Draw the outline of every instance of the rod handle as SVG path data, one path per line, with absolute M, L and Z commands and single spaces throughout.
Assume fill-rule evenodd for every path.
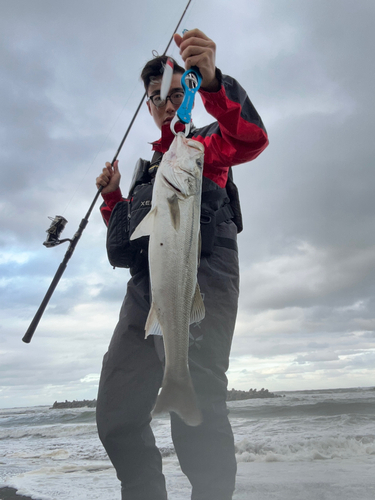
M 66 262 L 62 262 L 59 267 L 51 283 L 49 288 L 46 293 L 44 298 L 31 323 L 23 338 L 22 337 L 22 341 L 26 343 L 30 343 L 36 329 L 42 316 L 57 285 L 67 266 Z

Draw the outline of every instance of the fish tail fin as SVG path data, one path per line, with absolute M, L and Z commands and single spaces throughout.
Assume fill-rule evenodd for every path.
M 181 380 L 175 380 L 166 373 L 163 382 L 162 389 L 157 399 L 153 414 L 156 414 L 173 411 L 188 425 L 193 426 L 199 426 L 202 422 L 202 415 L 199 409 L 198 409 L 196 397 L 191 378 L 189 373 Z

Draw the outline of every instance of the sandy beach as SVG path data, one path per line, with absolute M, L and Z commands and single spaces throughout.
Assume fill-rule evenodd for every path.
M 373 478 L 374 459 L 370 459 L 362 462 L 360 467 L 355 463 L 349 460 L 344 462 L 340 460 L 327 462 L 323 460 L 302 464 L 286 462 L 252 463 L 246 462 L 238 464 L 237 487 L 232 500 L 287 500 L 301 498 L 302 492 L 304 500 L 350 500 L 357 498 L 364 500 L 372 500 L 375 496 L 375 482 Z M 187 500 L 190 496 L 190 486 L 188 480 L 181 472 L 175 457 L 168 457 L 163 462 L 166 475 L 168 491 L 170 500 Z M 104 480 L 106 487 L 102 489 L 101 476 L 107 476 L 106 471 L 98 472 L 95 478 L 91 475 L 86 478 L 86 488 L 91 490 L 92 498 L 101 498 L 105 500 L 120 498 L 120 488 L 113 474 L 113 481 L 108 482 Z M 46 498 L 45 491 L 38 496 L 38 484 L 30 485 L 33 492 L 32 497 L 19 495 L 14 488 L 0 488 L 0 500 L 39 500 Z M 71 479 L 73 487 L 70 491 L 70 500 L 78 500 L 83 497 L 87 498 L 84 493 L 84 485 L 73 472 Z M 96 483 L 97 491 L 93 492 L 91 483 Z M 53 496 L 49 500 L 59 500 L 58 496 Z M 44 477 L 48 486 L 48 476 Z M 64 493 L 62 497 L 67 498 Z
M 357 498 L 364 500 L 372 500 L 375 496 L 375 482 L 373 478 L 374 459 L 362 462 L 361 467 L 350 461 L 343 462 L 339 460 L 327 462 L 323 460 L 302 464 L 286 462 L 252 463 L 238 463 L 237 484 L 236 490 L 233 496 L 233 500 L 268 500 L 273 499 L 282 500 L 301 499 L 303 494 L 304 500 L 347 500 Z M 190 487 L 188 482 L 181 472 L 174 460 L 165 460 L 164 463 L 170 500 L 185 500 L 190 498 Z

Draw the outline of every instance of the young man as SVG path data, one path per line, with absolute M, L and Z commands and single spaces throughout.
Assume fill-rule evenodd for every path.
M 235 486 L 236 464 L 233 436 L 226 407 L 227 381 L 225 373 L 228 367 L 230 350 L 237 312 L 239 277 L 236 237 L 241 221 L 235 187 L 229 177 L 230 167 L 256 158 L 268 144 L 267 135 L 261 119 L 243 89 L 233 78 L 223 75 L 215 66 L 215 43 L 200 31 L 195 29 L 174 37 L 186 69 L 196 65 L 202 74 L 201 95 L 206 110 L 216 119 L 215 123 L 199 129 L 191 128 L 190 136 L 205 145 L 205 161 L 203 173 L 201 231 L 202 235 L 202 252 L 198 274 L 198 280 L 204 301 L 206 314 L 204 320 L 190 327 L 189 366 L 199 405 L 203 415 L 203 423 L 196 427 L 187 426 L 175 413 L 171 413 L 172 438 L 181 467 L 192 484 L 192 500 L 231 500 Z M 117 326 L 104 359 L 97 404 L 97 419 L 99 435 L 121 481 L 123 500 L 166 500 L 167 496 L 160 452 L 157 448 L 150 425 L 152 411 L 163 377 L 163 357 L 153 337 L 144 338 L 144 329 L 150 305 L 147 247 L 135 247 L 130 279 Z M 161 80 L 166 57 L 158 57 L 146 64 L 141 74 L 148 96 L 147 107 L 161 133 L 161 138 L 153 143 L 154 157 L 151 162 L 140 161 L 131 190 L 132 216 L 143 203 L 147 194 L 152 195 L 152 179 L 157 173 L 156 167 L 174 139 L 170 124 L 182 100 L 181 74 L 185 71 L 176 64 L 166 103 L 160 101 Z M 117 161 L 113 167 L 108 163 L 97 180 L 97 186 L 104 186 L 102 193 L 104 200 L 101 210 L 106 223 L 117 203 L 124 202 L 119 188 L 120 176 Z

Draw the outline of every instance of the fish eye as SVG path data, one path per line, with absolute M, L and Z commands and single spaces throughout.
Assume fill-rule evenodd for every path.
M 196 160 L 196 163 L 198 167 L 202 167 L 202 163 L 201 160 Z

